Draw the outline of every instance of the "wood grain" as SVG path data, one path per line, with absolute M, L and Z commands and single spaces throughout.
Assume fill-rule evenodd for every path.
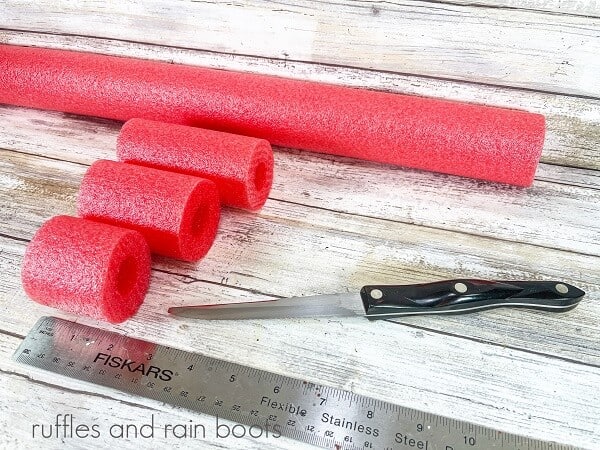
M 476 8 L 459 5 L 416 1 L 406 2 L 322 2 L 314 0 L 265 2 L 261 0 L 247 0 L 243 2 L 181 1 L 176 8 L 165 8 L 163 0 L 146 1 L 142 6 L 133 0 L 110 3 L 109 7 L 97 2 L 44 0 L 36 2 L 35 9 L 25 0 L 12 0 L 3 3 L 0 12 L 0 28 L 49 32 L 56 34 L 86 36 L 206 50 L 225 54 L 252 55 L 283 60 L 314 62 L 407 74 L 522 88 L 600 98 L 600 58 L 600 19 L 502 8 Z
M 506 8 L 533 11 L 542 11 L 560 14 L 567 14 L 578 15 L 586 17 L 600 17 L 600 3 L 596 0 L 527 0 L 523 1 L 515 0 L 431 0 L 432 3 L 440 3 L 457 4 L 470 7 L 489 8 Z M 372 2 L 376 5 L 379 2 Z
M 88 165 L 98 158 L 113 159 L 119 122 L 0 105 L 0 364 L 0 448 L 40 446 L 30 435 L 32 423 L 51 422 L 57 413 L 72 413 L 82 421 L 107 427 L 115 421 L 141 423 L 154 413 L 159 423 L 211 420 L 160 403 L 58 377 L 14 363 L 9 357 L 39 316 L 51 314 L 168 345 L 350 391 L 402 405 L 519 434 L 592 449 L 600 447 L 600 195 L 600 4 L 593 0 L 544 0 L 316 1 L 181 1 L 174 5 L 163 0 L 114 2 L 9 0 L 0 4 L 0 43 L 70 49 L 251 72 L 529 110 L 546 115 L 548 130 L 541 162 L 532 189 L 521 189 L 286 149 L 276 149 L 275 185 L 266 206 L 257 215 L 226 208 L 216 243 L 203 261 L 193 264 L 155 257 L 149 294 L 136 317 L 120 325 L 101 324 L 42 306 L 27 299 L 20 284 L 20 264 L 28 241 L 43 221 L 56 214 L 74 214 L 77 187 Z M 566 280 L 588 292 L 579 306 L 564 315 L 506 308 L 459 316 L 418 317 L 372 322 L 362 318 L 338 319 L 245 320 L 228 323 L 171 318 L 165 310 L 174 305 L 242 301 L 353 290 L 367 283 L 409 283 L 456 277 Z M 155 439 L 150 443 L 133 439 L 116 441 L 103 437 L 94 446 L 133 448 L 159 445 L 177 448 L 307 448 L 294 441 L 200 440 Z M 45 440 L 46 448 L 78 448 L 87 443 Z
M 545 430 L 544 440 L 563 440 L 568 433 L 570 444 L 590 447 L 597 443 L 600 384 L 600 368 L 581 365 L 562 360 L 403 326 L 382 321 L 375 323 L 360 318 L 341 321 L 313 320 L 285 320 L 285 327 L 280 320 L 237 322 L 235 327 L 225 327 L 218 322 L 202 322 L 186 320 L 164 320 L 164 312 L 155 309 L 162 297 L 152 292 L 137 317 L 121 325 L 103 327 L 158 342 L 286 375 L 343 389 L 399 404 L 452 417 L 457 409 L 461 411 L 461 419 L 477 423 L 493 423 L 498 430 L 539 437 L 539 429 Z M 89 420 L 108 421 L 111 409 L 122 407 L 114 402 L 93 409 L 89 412 L 69 408 L 69 389 L 82 390 L 80 383 L 37 372 L 7 359 L 19 342 L 13 337 L 0 333 L 0 349 L 4 348 L 0 366 L 9 378 L 11 389 L 21 385 L 16 374 L 24 374 L 47 384 L 61 386 L 63 401 L 51 401 L 49 411 L 69 410 Z M 93 391 L 78 401 L 80 405 L 98 404 L 98 394 L 159 410 L 171 410 L 163 405 L 94 387 Z M 23 313 L 14 316 L 19 329 L 28 329 L 41 314 L 57 313 L 40 305 L 29 304 Z M 19 430 L 33 420 L 40 421 L 49 415 L 37 413 L 20 422 Z M 161 276 L 155 284 L 169 286 Z M 94 323 L 84 318 L 77 318 L 80 323 Z M 0 301 L 6 303 L 6 294 L 0 294 Z M 132 419 L 140 418 L 142 414 L 134 412 Z M 52 397 L 47 391 L 41 398 Z M 74 318 L 59 312 L 60 317 Z
M 587 179 L 598 179 L 595 171 L 569 171 L 560 173 L 547 168 L 561 182 L 536 181 L 532 188 L 522 189 L 448 176 L 397 168 L 341 158 L 294 151 L 279 151 L 276 155 L 275 180 L 271 198 L 330 210 L 443 229 L 595 255 L 600 255 L 600 224 L 597 206 L 600 202 L 600 190 L 587 187 Z M 116 137 L 119 125 L 111 121 L 88 121 L 84 118 L 5 107 L 0 110 L 0 147 L 40 154 L 61 160 L 72 160 L 86 164 L 100 158 L 115 159 Z M 51 173 L 39 166 L 48 162 L 4 152 L 8 184 L 35 184 Z M 83 167 L 53 163 L 59 173 L 46 184 L 85 172 Z M 441 183 L 444 187 L 445 197 L 436 196 Z M 72 180 L 73 192 L 78 184 L 79 177 Z M 28 193 L 23 202 L 34 201 Z M 547 225 L 542 229 L 538 228 L 541 219 Z M 582 172 L 587 177 L 577 182 Z
M 218 284 L 240 289 L 242 299 L 281 296 L 305 295 L 343 291 L 372 283 L 398 284 L 459 277 L 498 279 L 561 279 L 568 273 L 569 280 L 587 291 L 586 301 L 575 310 L 565 315 L 555 315 L 519 310 L 501 310 L 465 317 L 434 318 L 420 317 L 402 319 L 403 323 L 419 328 L 431 329 L 522 349 L 528 349 L 600 366 L 600 352 L 596 347 L 600 318 L 600 274 L 592 269 L 600 264 L 600 258 L 570 252 L 389 221 L 347 214 L 270 199 L 259 215 L 232 210 L 225 210 L 216 243 L 206 258 L 199 264 L 187 264 L 165 258 L 156 258 L 154 268 L 180 280 L 184 289 L 166 294 L 163 314 L 169 305 L 204 303 L 221 297 L 221 293 L 201 293 L 196 286 L 203 283 Z M 5 206 L 1 214 L 0 234 L 27 241 L 44 221 L 53 214 L 73 214 L 78 184 L 86 166 L 26 155 L 3 152 L 5 181 L 6 193 L 0 192 L 0 204 L 15 204 L 19 207 Z M 8 280 L 17 279 L 20 249 L 13 252 L 5 248 L 6 267 L 2 269 Z M 16 281 L 5 281 L 7 291 L 16 292 Z M 298 282 L 298 273 L 303 273 L 304 282 Z M 557 327 L 563 330 L 559 336 L 555 332 Z M 531 323 L 537 324 L 533 333 Z

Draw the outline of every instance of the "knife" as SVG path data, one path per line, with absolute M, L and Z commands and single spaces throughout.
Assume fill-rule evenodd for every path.
M 499 307 L 521 307 L 556 312 L 568 311 L 576 306 L 586 293 L 575 286 L 559 281 L 489 281 L 473 279 L 456 279 L 422 284 L 400 285 L 365 285 L 359 292 L 287 298 L 239 303 L 171 307 L 168 311 L 172 315 L 191 318 L 224 320 L 278 318 L 315 317 L 365 316 L 369 319 L 391 318 L 412 315 L 454 313 L 466 313 Z

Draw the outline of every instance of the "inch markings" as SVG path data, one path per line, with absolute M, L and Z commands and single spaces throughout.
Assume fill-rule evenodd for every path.
M 534 440 L 461 421 L 419 411 L 352 393 L 169 347 L 53 317 L 42 317 L 27 335 L 13 356 L 16 361 L 72 378 L 156 400 L 217 418 L 217 430 L 237 438 L 244 437 L 256 438 L 285 436 L 305 443 L 340 450 L 389 449 L 451 450 L 468 449 L 541 449 L 568 450 L 574 447 Z

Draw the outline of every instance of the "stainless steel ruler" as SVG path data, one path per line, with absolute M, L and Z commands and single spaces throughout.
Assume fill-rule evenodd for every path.
M 213 431 L 223 438 L 276 438 L 283 436 L 322 447 L 340 449 L 438 449 L 447 450 L 472 449 L 572 449 L 568 446 L 533 440 L 460 421 L 422 412 L 344 391 L 172 348 L 52 317 L 42 317 L 13 354 L 16 361 L 69 377 L 157 400 L 219 418 L 221 427 Z

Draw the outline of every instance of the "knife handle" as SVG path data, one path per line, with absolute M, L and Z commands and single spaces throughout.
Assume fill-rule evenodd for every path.
M 522 307 L 557 312 L 567 311 L 575 307 L 586 293 L 573 285 L 557 281 L 490 281 L 471 279 L 456 279 L 423 284 L 401 285 L 369 285 L 362 288 L 360 294 L 368 318 L 381 318 L 421 314 L 464 313 L 505 306 Z

